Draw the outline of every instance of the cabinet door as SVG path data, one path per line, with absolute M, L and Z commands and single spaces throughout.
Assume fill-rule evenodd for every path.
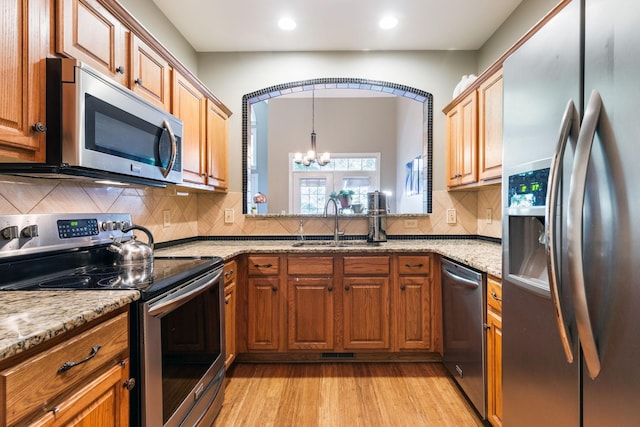
M 397 349 L 427 349 L 431 347 L 431 281 L 428 277 L 414 276 L 402 276 L 398 278 L 397 301 L 397 312 L 395 317 L 397 321 L 396 335 Z
M 208 157 L 207 168 L 208 173 L 207 180 L 207 185 L 213 187 L 216 191 L 225 192 L 228 190 L 228 126 L 226 114 L 212 101 L 207 99 L 207 153 Z
M 344 327 L 343 336 L 345 349 L 389 349 L 390 323 L 389 278 L 385 277 L 344 277 L 343 282 L 343 311 Z
M 503 110 L 502 105 L 503 90 L 502 77 L 502 71 L 501 69 L 478 87 L 478 140 L 479 156 L 478 160 L 479 176 L 479 180 L 484 180 L 500 178 L 502 174 L 502 114 Z
M 75 394 L 57 406 L 41 418 L 30 424 L 32 426 L 64 426 L 87 427 L 101 426 L 108 427 L 125 427 L 129 425 L 129 391 L 123 386 L 129 377 L 129 364 L 127 360 L 123 364 L 114 366 L 91 382 Z
M 234 360 L 236 355 L 236 304 L 237 306 L 236 297 L 236 284 L 235 281 L 225 286 L 224 294 L 225 312 L 225 344 L 226 358 L 225 364 L 227 370 Z
M 167 61 L 139 38 L 135 35 L 131 35 L 131 75 L 130 88 L 138 94 L 166 111 L 170 111 L 171 107 L 170 88 L 171 67 Z
M 206 184 L 205 161 L 206 139 L 205 135 L 206 105 L 206 97 L 185 78 L 174 70 L 173 74 L 174 80 L 173 90 L 172 113 L 183 121 L 182 155 L 183 181 L 202 185 Z
M 477 182 L 477 93 L 474 91 L 461 101 L 454 110 L 450 111 L 447 116 L 448 171 L 447 180 L 447 184 L 449 187 Z
M 280 289 L 280 280 L 278 276 L 270 276 L 266 277 L 256 277 L 248 279 L 247 302 L 247 319 L 248 325 L 247 348 L 250 350 L 278 350 L 280 341 L 280 330 L 281 322 L 280 318 L 281 308 L 282 289 Z
M 49 54 L 49 19 L 50 13 L 48 0 L 7 0 L 2 2 L 2 13 L 0 13 L 0 50 L 2 54 L 2 65 L 0 69 L 0 140 L 0 161 L 30 161 L 43 162 L 45 158 L 45 135 L 33 130 L 32 126 L 37 123 L 45 123 L 45 63 L 41 60 Z
M 502 426 L 502 418 L 503 414 L 502 403 L 502 317 L 492 310 L 488 310 L 487 315 L 487 395 L 487 404 L 488 408 L 487 415 L 488 419 L 494 427 Z
M 288 350 L 314 349 L 331 350 L 334 346 L 334 318 L 335 294 L 333 284 L 333 278 L 289 277 L 287 293 L 288 303 Z
M 128 86 L 127 68 L 129 55 L 127 39 L 129 34 L 126 28 L 96 0 L 61 0 L 57 2 L 58 6 L 56 18 L 56 52 L 83 61 L 97 70 L 123 85 Z

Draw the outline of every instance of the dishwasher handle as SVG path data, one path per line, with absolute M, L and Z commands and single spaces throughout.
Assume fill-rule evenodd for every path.
M 449 278 L 455 282 L 454 285 L 461 286 L 472 289 L 476 289 L 482 285 L 476 280 L 470 279 L 466 277 L 461 276 L 447 268 L 443 266 L 442 269 L 442 273 Z

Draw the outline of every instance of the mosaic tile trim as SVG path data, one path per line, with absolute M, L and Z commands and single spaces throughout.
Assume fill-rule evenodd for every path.
M 262 235 L 232 236 L 226 236 L 203 236 L 162 242 L 155 245 L 156 249 L 168 248 L 176 245 L 201 241 L 293 241 L 298 240 L 298 236 L 293 235 L 279 236 Z M 475 235 L 417 235 L 388 235 L 386 239 L 398 241 L 425 240 L 479 240 L 497 244 L 501 244 L 501 239 L 492 237 Z M 333 236 L 327 235 L 305 235 L 305 240 L 333 240 Z M 367 240 L 367 235 L 349 235 L 347 236 L 341 236 L 341 240 L 347 241 L 356 240 Z
M 432 134 L 433 122 L 433 95 L 425 91 L 407 86 L 389 82 L 357 78 L 319 78 L 290 82 L 272 86 L 244 95 L 242 99 L 242 159 L 246 159 L 248 147 L 249 123 L 249 117 L 250 105 L 268 99 L 297 92 L 319 89 L 357 89 L 383 92 L 412 99 L 423 104 L 423 144 L 424 170 L 425 188 L 428 190 L 424 192 L 424 213 L 432 213 L 432 188 L 433 138 Z M 242 195 L 246 194 L 248 186 L 248 178 L 247 163 L 242 161 Z M 242 206 L 244 214 L 248 213 L 247 199 L 243 197 Z

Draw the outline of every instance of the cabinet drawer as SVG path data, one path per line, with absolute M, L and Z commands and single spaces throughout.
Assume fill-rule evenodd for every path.
M 500 282 L 491 278 L 487 278 L 487 302 L 488 306 L 498 313 L 501 313 L 502 309 L 502 287 Z
M 231 260 L 231 261 L 226 262 L 224 266 L 224 281 L 225 287 L 232 283 L 236 281 L 237 273 L 237 264 L 235 260 Z
M 373 274 L 380 275 L 388 275 L 390 270 L 389 265 L 389 256 L 358 256 L 354 257 L 350 256 L 346 256 L 344 259 L 344 275 L 369 275 Z
M 306 256 L 289 257 L 288 260 L 287 270 L 289 275 L 333 275 L 333 257 Z
M 5 398 L 3 410 L 5 417 L 0 424 L 11 425 L 34 411 L 50 411 L 60 395 L 71 390 L 74 386 L 79 387 L 92 381 L 98 375 L 101 368 L 114 365 L 127 357 L 128 351 L 128 314 L 124 313 L 77 336 L 71 338 L 38 355 L 0 373 L 1 393 Z M 61 372 L 62 366 L 67 362 L 79 362 L 85 359 L 89 360 Z M 100 346 L 94 356 L 89 358 L 96 346 Z
M 414 275 L 412 274 L 421 275 L 428 275 L 430 271 L 430 257 L 425 255 L 423 256 L 398 256 L 399 272 L 400 275 Z
M 248 256 L 248 271 L 249 275 L 254 276 L 277 275 L 279 274 L 279 256 Z

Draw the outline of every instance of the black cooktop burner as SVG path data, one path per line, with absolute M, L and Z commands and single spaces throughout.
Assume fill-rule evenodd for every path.
M 181 282 L 191 279 L 223 264 L 223 260 L 218 257 L 155 257 L 152 268 L 144 268 L 140 266 L 125 266 L 115 265 L 113 259 L 105 249 L 69 253 L 16 261 L 7 262 L 0 265 L 0 290 L 108 290 L 127 289 L 140 290 L 143 299 L 147 299 L 161 291 L 172 287 Z

